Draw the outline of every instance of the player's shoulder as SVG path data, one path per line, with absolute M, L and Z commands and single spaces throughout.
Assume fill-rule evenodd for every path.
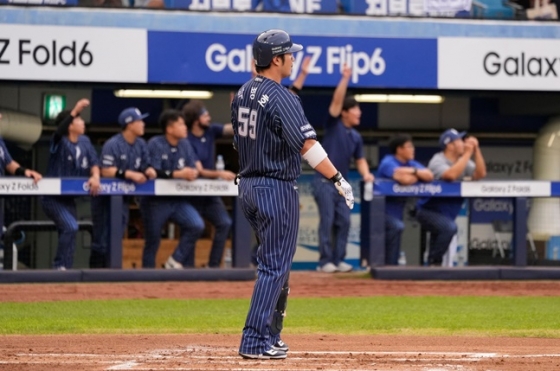
M 147 143 L 145 139 L 141 138 L 136 138 L 135 145 L 140 146 L 147 146 Z
M 149 146 L 158 145 L 162 143 L 162 140 L 164 140 L 164 136 L 162 135 L 156 135 L 149 139 L 147 143 Z M 142 138 L 137 138 L 140 139 Z
M 86 135 L 79 135 L 78 140 L 79 143 L 90 144 L 91 144 L 91 142 L 90 138 Z
M 106 148 L 113 148 L 119 145 L 119 144 L 122 140 L 122 134 L 120 133 L 118 134 L 116 134 L 111 137 L 104 143 L 103 147 Z

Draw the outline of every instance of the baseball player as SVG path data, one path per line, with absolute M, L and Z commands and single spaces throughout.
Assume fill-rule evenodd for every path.
M 55 120 L 58 126 L 51 140 L 50 153 L 46 177 L 88 177 L 88 186 L 91 194 L 95 196 L 100 190 L 100 173 L 98 157 L 96 152 L 88 137 L 84 135 L 85 129 L 85 122 L 79 115 L 85 107 L 89 106 L 89 101 L 85 99 L 80 99 L 72 110 L 65 110 L 58 114 Z M 58 245 L 53 265 L 54 269 L 63 270 L 72 268 L 76 241 L 76 234 L 78 229 L 76 205 L 74 196 L 42 196 L 41 201 L 42 207 L 46 215 L 53 220 L 58 230 Z
M 354 199 L 351 187 L 328 159 L 327 153 L 316 139 L 316 133 L 305 117 L 299 97 L 280 84 L 283 78 L 290 76 L 294 59 L 292 54 L 303 49 L 301 45 L 293 43 L 289 35 L 283 30 L 270 30 L 259 34 L 252 45 L 257 75 L 242 86 L 234 97 L 232 104 L 232 121 L 234 132 L 234 143 L 239 152 L 239 195 L 242 208 L 260 243 L 257 254 L 258 274 L 238 353 L 244 358 L 255 359 L 286 359 L 288 348 L 285 343 L 279 343 L 288 291 L 287 281 L 296 247 L 299 218 L 299 200 L 296 181 L 301 173 L 301 156 L 317 171 L 331 180 L 345 200 L 349 208 L 353 207 Z
M 42 179 L 42 175 L 35 171 L 21 166 L 18 162 L 13 159 L 8 150 L 2 138 L 0 136 L 0 177 L 4 177 L 6 173 L 14 175 L 20 177 L 26 177 L 33 178 L 35 183 Z M 4 219 L 4 210 L 0 210 L 0 227 L 3 225 Z M 2 237 L 2 232 L 0 228 L 0 237 Z M 2 119 L 2 115 L 0 113 L 0 120 Z
M 329 116 L 326 123 L 323 141 L 325 149 L 333 163 L 343 176 L 347 177 L 350 161 L 354 157 L 357 169 L 365 182 L 373 182 L 374 177 L 371 173 L 363 152 L 363 141 L 359 133 L 354 128 L 360 124 L 361 111 L 357 101 L 352 97 L 345 98 L 347 87 L 352 71 L 345 65 L 342 73 L 342 77 L 334 93 L 329 109 Z M 320 176 L 315 176 L 313 183 L 313 191 L 315 200 L 318 206 L 320 216 L 319 231 L 319 245 L 320 257 L 318 270 L 326 273 L 343 272 L 348 272 L 352 270 L 352 266 L 344 261 L 350 225 L 350 212 L 327 180 Z M 334 237 L 333 246 L 331 246 L 330 238 L 334 231 Z
M 165 264 L 165 268 L 172 269 L 181 269 L 185 266 L 194 267 L 194 261 L 192 265 L 186 261 L 189 256 L 194 256 L 195 243 L 204 230 L 204 222 L 187 197 L 144 197 L 140 204 L 145 232 L 145 243 L 142 263 L 144 268 L 154 268 L 157 251 L 159 247 L 161 230 L 164 224 L 168 219 L 172 219 L 179 225 L 181 233 L 180 241 L 174 253 L 170 256 Z M 166 110 L 159 116 L 159 123 L 164 134 L 151 138 L 148 143 L 148 147 L 150 155 L 150 163 L 156 171 L 158 178 L 194 180 L 198 177 L 201 166 L 187 138 L 187 127 L 180 111 L 174 110 Z
M 220 178 L 231 182 L 236 176 L 233 172 L 226 170 L 215 170 L 215 140 L 223 136 L 233 136 L 233 131 L 231 123 L 223 125 L 211 123 L 211 116 L 202 102 L 198 100 L 192 100 L 183 107 L 183 112 L 189 132 L 188 139 L 201 165 L 200 177 L 212 179 Z M 190 201 L 197 211 L 215 227 L 215 232 L 208 263 L 208 267 L 213 268 L 219 267 L 227 238 L 231 229 L 232 221 L 221 197 L 217 196 L 207 196 L 205 197 L 191 197 Z M 189 266 L 194 266 L 194 252 L 189 255 Z
M 141 137 L 144 133 L 145 124 L 143 120 L 149 114 L 142 114 L 138 108 L 131 107 L 124 110 L 119 114 L 118 123 L 122 128 L 122 132 L 113 136 L 103 145 L 102 153 L 101 176 L 106 177 L 127 180 L 140 184 L 144 183 L 149 179 L 156 179 L 156 171 L 150 165 L 147 144 Z M 109 197 L 98 197 L 93 199 L 94 232 L 90 262 L 90 268 L 106 268 L 108 262 L 109 230 L 109 217 L 110 201 Z M 124 231 L 128 224 L 129 209 L 128 211 L 129 197 L 123 197 L 123 205 L 122 226 Z

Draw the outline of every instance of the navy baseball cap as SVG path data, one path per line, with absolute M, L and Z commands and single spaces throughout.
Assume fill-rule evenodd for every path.
M 447 144 L 448 144 L 458 139 L 461 139 L 468 133 L 464 132 L 458 132 L 457 130 L 453 129 L 449 129 L 442 133 L 439 140 L 440 147 L 445 148 Z
M 118 119 L 118 123 L 122 126 L 125 126 L 135 121 L 142 120 L 150 115 L 147 113 L 142 114 L 139 109 L 134 107 L 131 107 L 126 109 L 121 112 Z

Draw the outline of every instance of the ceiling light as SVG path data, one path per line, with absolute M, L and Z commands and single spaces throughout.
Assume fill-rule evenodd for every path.
M 436 95 L 397 95 L 375 94 L 360 94 L 355 96 L 356 101 L 361 102 L 393 103 L 412 103 L 435 104 L 440 104 L 444 101 L 444 97 Z
M 122 98 L 172 98 L 183 99 L 187 98 L 194 99 L 209 99 L 213 97 L 213 92 L 209 91 L 183 90 L 148 90 L 126 89 L 120 90 L 114 90 L 114 96 Z

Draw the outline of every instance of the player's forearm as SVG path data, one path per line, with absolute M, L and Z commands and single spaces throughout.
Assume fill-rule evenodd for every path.
M 371 172 L 370 171 L 367 161 L 363 158 L 356 161 L 357 170 L 362 177 L 364 177 Z
M 473 175 L 473 179 L 477 180 L 486 177 L 487 173 L 485 161 L 483 156 L 482 155 L 480 148 L 477 148 L 475 154 L 475 170 Z
M 211 179 L 216 179 L 220 177 L 220 171 L 216 170 L 212 170 L 206 169 L 202 168 L 204 169 L 200 169 L 199 174 L 200 177 Z
M 335 90 L 333 96 L 329 109 L 329 113 L 334 117 L 338 117 L 341 112 L 349 81 L 349 78 L 343 76 L 340 81 Z
M 90 172 L 90 176 L 93 177 L 99 178 L 100 176 L 100 170 L 99 166 L 92 166 Z

